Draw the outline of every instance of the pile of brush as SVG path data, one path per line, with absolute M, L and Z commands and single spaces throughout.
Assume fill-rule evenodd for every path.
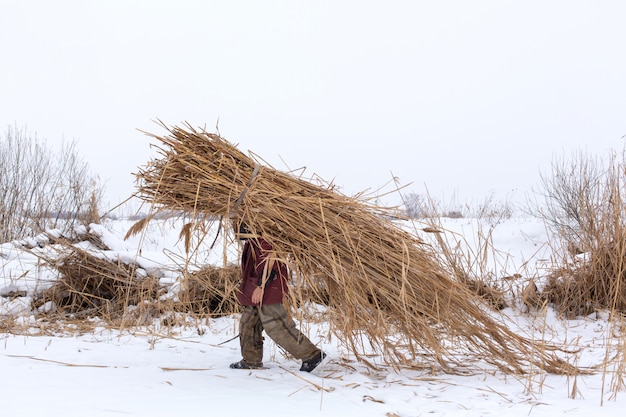
M 67 245 L 63 255 L 57 259 L 48 259 L 49 264 L 59 270 L 60 279 L 49 289 L 45 291 L 37 302 L 41 304 L 51 301 L 60 312 L 71 315 L 77 318 L 98 317 L 112 319 L 122 317 L 128 306 L 142 306 L 146 302 L 155 302 L 159 288 L 159 280 L 148 275 L 137 274 L 137 266 L 109 260 L 87 251 Z
M 626 313 L 626 265 L 626 240 L 622 238 L 608 244 L 603 245 L 589 253 L 589 259 L 583 263 L 561 268 L 551 274 L 547 284 L 543 289 L 539 298 L 539 303 L 551 303 L 556 306 L 560 313 L 569 318 L 580 316 L 586 316 L 600 310 L 618 311 L 622 313 Z
M 174 308 L 177 311 L 204 316 L 220 316 L 233 314 L 239 311 L 238 305 L 236 303 L 236 296 L 241 273 L 240 267 L 236 265 L 227 265 L 224 267 L 220 267 L 212 265 L 205 265 L 201 269 L 191 272 L 184 278 L 186 287 L 179 296 Z
M 147 134 L 159 142 L 155 145 L 160 155 L 137 172 L 138 196 L 155 207 L 154 217 L 161 210 L 178 210 L 197 216 L 198 221 L 217 217 L 221 219 L 223 230 L 231 231 L 233 225 L 244 221 L 251 230 L 273 245 L 277 257 L 288 264 L 293 274 L 291 300 L 296 306 L 311 297 L 328 303 L 328 319 L 334 332 L 359 359 L 366 362 L 368 353 L 380 353 L 387 364 L 394 366 L 438 365 L 447 371 L 453 371 L 463 364 L 458 355 L 470 352 L 508 372 L 523 373 L 532 365 L 551 372 L 576 372 L 575 368 L 559 359 L 553 347 L 528 341 L 492 318 L 484 302 L 464 285 L 450 276 L 438 263 L 432 249 L 396 224 L 391 211 L 371 204 L 361 196 L 347 197 L 333 187 L 274 169 L 241 152 L 233 145 L 218 135 L 195 129 L 188 125 L 184 128 L 163 126 L 169 133 L 163 136 Z M 131 229 L 128 233 L 138 233 L 145 222 Z
M 41 306 L 48 302 L 52 302 L 57 312 L 65 317 L 69 316 L 79 319 L 98 317 L 112 322 L 123 321 L 130 325 L 141 325 L 153 318 L 158 318 L 172 311 L 177 311 L 199 317 L 230 315 L 239 311 L 235 299 L 241 269 L 235 265 L 220 267 L 208 265 L 196 271 L 183 274 L 180 279 L 183 284 L 174 297 L 161 297 L 167 293 L 167 288 L 160 284 L 157 277 L 149 275 L 135 264 L 111 260 L 105 256 L 107 250 L 91 251 L 80 249 L 68 242 L 56 242 L 60 256 L 42 260 L 59 271 L 60 278 L 34 301 L 35 305 Z

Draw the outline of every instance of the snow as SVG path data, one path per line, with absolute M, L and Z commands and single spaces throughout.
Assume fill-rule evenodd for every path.
M 355 361 L 334 336 L 330 337 L 325 323 L 301 323 L 301 327 L 329 356 L 312 374 L 299 373 L 299 363 L 288 357 L 266 337 L 264 362 L 268 369 L 251 371 L 229 370 L 229 364 L 240 359 L 236 316 L 201 321 L 188 319 L 184 325 L 168 327 L 156 321 L 142 328 L 114 329 L 95 319 L 87 329 L 68 322 L 63 331 L 42 319 L 41 311 L 32 311 L 31 298 L 56 280 L 55 271 L 43 265 L 38 254 L 54 254 L 54 245 L 40 237 L 35 247 L 19 241 L 0 245 L 0 352 L 2 415 L 13 416 L 57 415 L 72 416 L 170 416 L 174 415 L 371 416 L 554 416 L 623 415 L 626 397 L 614 388 L 621 375 L 612 363 L 590 374 L 573 377 L 546 374 L 538 370 L 522 376 L 506 375 L 486 365 L 465 376 L 435 373 L 427 369 L 388 369 L 375 357 L 376 370 Z M 440 224 L 450 245 L 466 244 L 469 259 L 483 247 L 497 248 L 477 267 L 492 272 L 494 280 L 519 273 L 519 286 L 528 279 L 545 273 L 552 255 L 545 226 L 537 219 L 521 216 L 504 219 L 442 219 Z M 544 312 L 526 311 L 514 304 L 502 312 L 507 321 L 527 334 L 578 347 L 577 366 L 588 367 L 601 365 L 605 358 L 624 351 L 625 340 L 620 328 L 605 312 L 572 320 L 560 319 L 551 308 Z M 98 236 L 112 249 L 106 256 L 135 261 L 145 270 L 160 271 L 162 284 L 175 288 L 177 273 L 184 259 L 184 248 L 178 237 L 181 225 L 174 220 L 161 220 L 151 223 L 144 234 L 122 239 L 133 222 L 126 220 L 108 220 L 104 225 L 92 225 L 85 231 Z M 237 262 L 237 248 L 225 244 L 211 250 L 204 248 L 193 257 L 192 266 L 208 262 L 221 265 L 224 259 Z M 420 231 L 423 225 L 415 224 L 410 226 L 428 239 L 429 234 Z M 49 303 L 42 309 L 54 309 Z

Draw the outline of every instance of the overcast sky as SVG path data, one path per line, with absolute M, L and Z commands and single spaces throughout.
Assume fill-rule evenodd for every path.
M 582 149 L 600 155 L 623 150 L 626 123 L 626 2 L 619 0 L 455 1 L 340 1 L 183 1 L 134 1 L 0 0 L 0 130 L 4 136 L 9 125 L 27 128 L 52 145 L 73 140 L 91 168 L 105 182 L 113 204 L 134 192 L 134 171 L 149 160 L 151 140 L 136 129 L 165 133 L 153 120 L 158 118 L 171 125 L 187 122 L 214 131 L 219 119 L 219 132 L 243 151 L 252 150 L 279 169 L 307 167 L 307 172 L 335 182 L 347 194 L 380 187 L 397 175 L 401 184 L 413 183 L 405 190 L 423 194 L 426 188 L 436 198 L 482 201 L 488 194 L 521 196 L 538 183 L 540 169 L 548 169 L 554 157 Z

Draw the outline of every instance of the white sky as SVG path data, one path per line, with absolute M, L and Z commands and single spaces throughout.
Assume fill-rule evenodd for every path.
M 186 121 L 213 131 L 218 120 L 221 134 L 245 151 L 252 150 L 280 169 L 303 167 L 342 187 L 346 195 L 383 186 L 396 174 L 402 184 L 413 183 L 406 191 L 423 192 L 426 185 L 433 197 L 480 201 L 492 192 L 502 196 L 523 194 L 538 184 L 539 170 L 548 168 L 554 155 L 568 155 L 574 150 L 585 150 L 605 156 L 611 148 L 622 152 L 626 130 L 626 1 L 503 1 L 362 1 L 179 1 L 57 1 L 0 0 L 0 131 L 4 134 L 9 125 L 25 126 L 52 145 L 73 139 L 92 169 L 105 182 L 114 203 L 134 192 L 134 171 L 150 159 L 150 140 L 135 129 L 164 133 L 153 121 L 158 118 L 171 125 Z

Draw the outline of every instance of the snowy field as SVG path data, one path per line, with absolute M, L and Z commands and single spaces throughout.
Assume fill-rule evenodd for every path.
M 115 330 L 95 321 L 95 329 L 58 331 L 58 326 L 49 328 L 41 311 L 32 311 L 31 297 L 56 279 L 55 271 L 43 266 L 36 253 L 54 253 L 53 245 L 45 245 L 45 239 L 0 244 L 0 393 L 3 416 L 38 416 L 49 415 L 80 416 L 251 416 L 490 416 L 621 416 L 626 405 L 626 393 L 613 390 L 619 377 L 612 364 L 589 375 L 571 377 L 543 374 L 537 370 L 526 376 L 505 375 L 486 365 L 467 375 L 434 374 L 425 370 L 393 370 L 379 364 L 377 370 L 357 363 L 334 336 L 330 337 L 324 323 L 302 323 L 302 329 L 330 355 L 312 374 L 298 373 L 299 363 L 285 355 L 266 337 L 264 361 L 268 369 L 251 371 L 231 370 L 227 365 L 240 359 L 237 332 L 237 317 L 226 317 L 204 322 L 190 321 L 184 327 L 160 328 L 158 322 L 140 329 Z M 517 275 L 521 286 L 526 278 L 545 275 L 551 255 L 544 226 L 538 220 L 516 216 L 490 225 L 474 219 L 442 219 L 449 241 L 460 239 L 478 251 L 486 238 L 497 251 L 488 264 L 494 278 Z M 503 310 L 507 319 L 524 330 L 542 328 L 547 339 L 565 340 L 583 350 L 577 355 L 579 367 L 595 367 L 619 348 L 624 356 L 624 337 L 617 338 L 619 327 L 602 314 L 565 321 L 558 318 L 552 310 L 541 313 L 524 312 L 518 305 Z M 123 237 L 132 223 L 128 221 L 111 221 L 91 228 L 112 249 L 108 256 L 135 259 L 144 269 L 161 270 L 163 284 L 175 288 L 177 255 L 183 252 L 177 240 L 181 225 L 167 221 L 150 225 L 146 234 L 124 241 Z M 237 247 L 200 254 L 194 262 L 199 265 L 206 262 L 221 264 L 224 256 L 236 262 Z M 518 290 L 514 284 L 508 284 L 512 293 Z M 373 363 L 382 364 L 380 359 L 372 358 Z

